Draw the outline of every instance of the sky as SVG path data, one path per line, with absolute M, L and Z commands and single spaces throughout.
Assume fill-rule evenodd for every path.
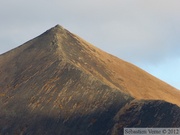
M 124 60 L 130 62 L 180 90 L 180 13 L 180 0 L 72 0 L 25 0 L 0 0 L 0 54 L 18 46 L 31 39 L 41 34 L 57 24 L 59 24 L 67 29 L 83 38 L 97 47 Z

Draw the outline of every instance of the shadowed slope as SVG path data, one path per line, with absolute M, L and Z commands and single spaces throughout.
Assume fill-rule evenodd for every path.
M 154 100 L 155 101 L 147 100 L 142 100 L 140 101 L 134 100 L 124 106 L 117 114 L 114 118 L 115 123 L 111 133 L 113 135 L 122 134 L 123 132 L 123 128 L 126 127 L 136 127 L 147 128 L 145 127 L 154 128 L 159 128 L 179 127 L 180 125 L 180 109 L 178 106 L 174 106 L 173 104 L 162 101 L 158 101 Z

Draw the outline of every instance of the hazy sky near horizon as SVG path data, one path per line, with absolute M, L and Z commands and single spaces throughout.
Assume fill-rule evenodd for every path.
M 53 0 L 49 1 L 45 0 L 33 0 L 29 1 L 19 0 L 5 0 L 7 1 L 0 0 L 0 50 L 0 54 L 18 46 L 31 39 L 39 35 L 48 29 L 58 24 L 61 25 L 73 33 L 75 33 L 94 45 L 120 58 L 130 62 L 136 65 L 164 81 L 179 89 L 180 89 L 180 13 L 180 0 L 76 0 L 72 1 L 68 0 Z

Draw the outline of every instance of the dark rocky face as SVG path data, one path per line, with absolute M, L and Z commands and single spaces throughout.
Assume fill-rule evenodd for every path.
M 163 101 L 135 100 L 131 90 L 128 91 L 128 84 L 125 84 L 127 79 L 114 71 L 118 70 L 126 70 L 121 68 L 114 68 L 115 64 L 119 62 L 127 66 L 127 63 L 123 62 L 112 56 L 94 47 L 58 25 L 57 26 L 47 31 L 43 34 L 15 49 L 0 56 L 0 134 L 5 135 L 7 134 L 12 135 L 18 134 L 29 135 L 103 135 L 115 135 L 122 134 L 123 127 L 139 127 L 143 126 L 160 127 L 166 126 L 171 127 L 179 127 L 180 108 L 177 106 Z M 134 89 L 135 93 L 138 93 L 138 90 Z M 175 91 L 176 95 L 180 94 Z M 109 66 L 111 62 L 113 66 Z M 156 97 L 155 93 L 152 97 Z M 173 95 L 170 91 L 170 96 Z

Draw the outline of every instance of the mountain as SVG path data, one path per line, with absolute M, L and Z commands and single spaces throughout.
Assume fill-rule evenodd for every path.
M 68 31 L 61 26 L 57 25 L 39 36 L 4 54 L 0 55 L 0 134 L 5 135 L 5 134 L 52 135 L 115 135 L 122 134 L 124 127 L 136 127 L 140 126 L 151 127 L 180 127 L 180 92 L 176 89 L 135 66 L 101 50 Z

